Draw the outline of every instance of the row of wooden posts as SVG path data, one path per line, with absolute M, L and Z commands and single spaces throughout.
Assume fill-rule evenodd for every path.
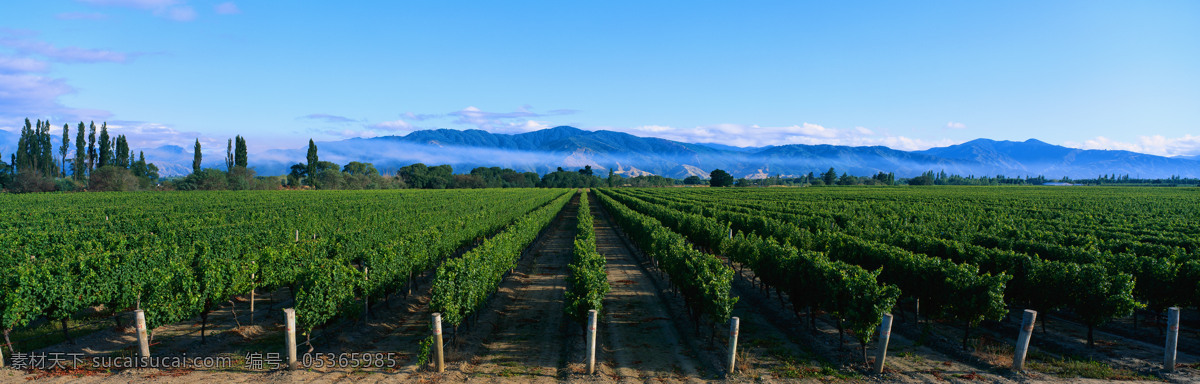
M 1013 359 L 1013 369 L 1022 372 L 1037 314 L 1034 310 L 1025 310 L 1022 319 Z M 1176 364 L 1178 335 L 1179 331 L 1179 307 L 1168 308 L 1168 329 L 1166 335 L 1163 370 L 1167 372 L 1173 372 Z M 288 360 L 288 366 L 292 369 L 300 369 L 297 352 L 295 311 L 292 307 L 284 310 L 286 326 L 286 345 Z M 893 315 L 884 313 L 881 320 L 877 354 L 872 370 L 877 374 L 882 373 L 884 369 L 887 348 L 890 338 Z M 433 313 L 431 321 L 434 340 L 434 362 L 438 373 L 444 372 L 445 367 L 442 334 L 441 317 L 440 313 Z M 589 309 L 587 324 L 587 371 L 589 375 L 594 374 L 597 324 L 597 312 Z M 730 323 L 727 364 L 726 371 L 733 374 L 736 370 L 736 358 L 740 319 L 732 316 Z M 135 312 L 137 337 L 140 357 L 151 357 L 144 311 L 138 308 Z M 0 350 L 0 367 L 4 367 L 2 350 Z
M 1014 354 L 1013 367 L 1014 371 L 1022 371 L 1037 314 L 1035 310 L 1025 310 L 1023 316 Z M 1164 371 L 1173 372 L 1175 368 L 1177 344 L 1179 331 L 1179 307 L 1170 307 L 1168 311 L 1168 329 L 1164 352 Z M 872 370 L 877 374 L 881 374 L 884 369 L 887 349 L 890 338 L 893 314 L 885 314 L 881 317 L 877 354 Z M 587 324 L 587 371 L 589 375 L 594 374 L 597 324 L 597 312 L 589 309 Z M 432 318 L 432 327 L 434 339 L 434 362 L 438 373 L 444 372 L 445 367 L 442 336 L 441 317 L 440 313 L 433 313 Z M 730 373 L 736 372 L 736 358 L 740 321 L 739 317 L 731 317 L 730 324 L 727 363 L 726 370 Z M 296 368 L 295 318 L 294 309 L 284 309 L 287 322 L 287 342 L 289 366 Z M 148 347 L 145 341 L 144 319 L 139 309 L 138 314 L 138 333 L 143 355 L 149 356 Z

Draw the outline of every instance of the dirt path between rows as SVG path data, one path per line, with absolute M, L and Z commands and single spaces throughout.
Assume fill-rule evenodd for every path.
M 566 369 L 569 362 L 564 355 L 572 345 L 563 336 L 567 329 L 564 307 L 565 282 L 573 250 L 579 199 L 577 195 L 563 210 L 538 241 L 534 243 L 513 273 L 502 283 L 491 304 L 483 309 L 477 322 L 462 333 L 447 357 L 447 373 L 441 378 L 450 381 L 493 382 L 555 382 L 569 375 Z
M 686 342 L 688 336 L 681 331 L 673 304 L 665 295 L 661 285 L 649 271 L 607 214 L 599 204 L 597 199 L 593 198 L 591 208 L 596 217 L 594 223 L 598 250 L 606 259 L 608 279 L 611 288 L 605 302 L 605 308 L 599 329 L 598 373 L 606 379 L 622 382 L 689 382 L 714 374 L 711 368 L 697 366 L 697 353 L 695 347 Z

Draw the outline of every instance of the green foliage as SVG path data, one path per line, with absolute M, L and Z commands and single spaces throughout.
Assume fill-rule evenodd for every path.
M 202 166 L 202 158 L 201 145 L 197 138 L 194 145 L 194 156 L 192 164 L 193 174 L 197 174 L 201 172 Z
M 82 181 L 86 180 L 88 170 L 87 167 L 87 150 L 85 140 L 85 131 L 86 127 L 82 121 L 78 125 L 76 130 L 75 149 L 75 157 L 72 163 L 72 172 L 74 180 L 78 181 Z
M 398 176 L 409 188 L 432 189 L 444 189 L 451 185 L 453 169 L 448 165 L 441 165 L 433 167 L 429 167 L 422 163 L 418 163 L 403 167 L 399 171 Z
M 711 187 L 727 187 L 733 185 L 734 179 L 732 175 L 723 170 L 719 169 L 714 169 L 710 174 L 710 183 L 709 181 Z
M 674 209 L 686 207 L 655 204 L 629 195 L 625 192 L 612 194 L 623 204 L 659 220 L 665 225 L 682 234 L 694 243 L 719 251 L 734 261 L 750 267 L 764 283 L 788 293 L 794 307 L 828 311 L 836 318 L 843 319 L 863 344 L 871 338 L 879 324 L 883 314 L 889 313 L 901 292 L 893 285 L 881 285 L 876 281 L 880 271 L 870 272 L 857 266 L 830 260 L 821 253 L 798 249 L 788 244 L 782 244 L 774 239 L 741 232 L 734 236 L 728 236 L 730 225 L 702 215 Z
M 566 170 L 557 170 L 559 171 L 549 173 L 542 177 L 539 186 L 546 188 L 592 188 L 599 187 L 602 181 L 599 177 L 593 176 L 588 168 L 586 173 L 581 170 L 577 172 Z
M 461 257 L 444 262 L 437 270 L 432 289 L 433 295 L 429 305 L 431 311 L 441 313 L 444 320 L 456 327 L 483 305 L 492 293 L 496 291 L 505 273 L 515 267 L 523 251 L 552 220 L 571 198 L 574 193 L 565 193 L 546 205 L 517 219 L 502 232 L 487 240 Z
M 128 169 L 113 165 L 108 165 L 97 168 L 89 177 L 89 189 L 95 191 L 133 191 L 139 189 L 139 184 L 138 180 Z
M 624 231 L 643 252 L 656 261 L 661 269 L 669 276 L 671 283 L 679 289 L 692 313 L 706 315 L 714 323 L 724 323 L 728 321 L 737 298 L 730 295 L 733 274 L 733 270 L 724 264 L 717 258 L 694 249 L 683 236 L 671 231 L 655 218 L 639 213 L 613 199 L 606 190 L 599 192 L 600 200 Z
M 832 166 L 828 171 L 822 174 L 822 180 L 825 185 L 834 185 L 837 178 L 837 174 Z
M 197 190 L 212 191 L 229 189 L 229 178 L 226 172 L 211 168 L 207 168 L 197 172 L 195 172 L 174 183 L 176 189 L 184 191 Z
M 736 193 L 740 195 L 754 191 L 687 190 L 661 192 L 657 190 L 621 191 L 645 199 L 641 204 L 661 203 L 664 208 L 697 213 L 727 222 L 735 230 L 757 233 L 780 242 L 794 245 L 799 249 L 821 252 L 831 259 L 871 270 L 880 270 L 877 280 L 894 285 L 907 294 L 921 299 L 924 308 L 932 308 L 934 316 L 964 321 L 974 325 L 981 319 L 997 319 L 1005 314 L 1004 287 L 1010 277 L 1002 273 L 994 276 L 979 272 L 977 267 L 967 264 L 956 264 L 948 260 L 922 255 L 837 232 L 811 232 L 806 228 L 829 229 L 838 225 L 834 221 L 788 216 L 795 223 L 802 223 L 805 228 L 768 216 L 773 208 L 758 206 L 754 209 L 740 209 L 702 199 L 684 201 L 676 201 L 654 196 L 675 195 L 698 197 L 704 195 Z M 708 235 L 697 234 L 691 238 L 698 244 L 719 250 L 718 237 L 711 228 Z M 683 223 L 683 233 L 697 232 L 696 225 Z M 691 218 L 696 222 L 702 222 L 703 218 Z
M 104 122 L 101 127 L 99 139 L 98 160 L 97 168 L 109 165 L 116 165 L 114 150 L 114 143 L 111 139 L 107 131 L 106 122 Z
M 248 167 L 248 151 L 245 139 L 239 135 L 235 139 L 234 162 L 234 166 L 243 168 Z
M 319 161 L 318 149 L 314 142 L 311 138 L 309 144 L 307 151 L 306 160 L 307 158 L 306 173 L 308 175 L 315 175 L 318 173 L 317 164 Z
M 591 213 L 587 192 L 580 194 L 577 231 L 574 243 L 573 260 L 568 266 L 570 274 L 567 280 L 568 288 L 564 294 L 565 311 L 567 316 L 582 324 L 587 321 L 587 314 L 589 310 L 602 311 L 604 298 L 610 289 L 608 282 L 606 270 L 606 259 L 596 250 L 596 241 L 594 229 L 594 218 Z
M 38 318 L 65 319 L 88 307 L 103 304 L 116 310 L 138 306 L 145 310 L 150 327 L 188 319 L 255 287 L 270 289 L 294 287 L 298 319 L 306 331 L 340 316 L 359 313 L 365 299 L 400 289 L 416 273 L 428 271 L 457 250 L 509 224 L 564 193 L 560 190 L 486 190 L 427 193 L 423 191 L 314 193 L 299 195 L 276 192 L 221 192 L 178 194 L 87 194 L 3 196 L 14 215 L 0 221 L 0 292 L 0 328 L 22 328 Z M 294 240 L 296 230 L 304 233 L 300 242 Z

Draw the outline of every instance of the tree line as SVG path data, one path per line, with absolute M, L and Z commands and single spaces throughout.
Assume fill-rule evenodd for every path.
M 71 126 L 64 123 L 60 147 L 53 148 L 50 122 L 37 120 L 35 124 L 26 119 L 16 151 L 6 164 L 0 154 L 0 188 L 12 192 L 77 191 L 185 190 L 318 189 L 386 189 L 533 188 L 656 187 L 708 185 L 714 187 L 901 185 L 1037 185 L 1053 182 L 1095 185 L 1200 185 L 1200 179 L 1191 178 L 1149 179 L 1113 174 L 1083 180 L 1049 179 L 1042 176 L 1017 178 L 1003 176 L 965 176 L 929 171 L 913 178 L 897 178 L 894 173 L 879 172 L 868 176 L 856 176 L 830 168 L 826 172 L 795 176 L 776 175 L 759 178 L 736 178 L 724 170 L 715 169 L 706 180 L 697 174 L 678 179 L 655 175 L 624 177 L 609 169 L 606 178 L 596 174 L 590 165 L 576 170 L 558 169 L 545 175 L 497 167 L 477 167 L 464 174 L 456 174 L 450 165 L 411 164 L 393 172 L 380 172 L 372 163 L 355 161 L 342 165 L 320 159 L 316 143 L 310 139 L 305 162 L 293 164 L 285 176 L 259 176 L 249 167 L 247 142 L 241 135 L 227 140 L 224 169 L 202 168 L 201 142 L 195 140 L 192 172 L 184 177 L 161 179 L 158 167 L 146 161 L 142 151 L 135 156 L 125 135 L 110 136 L 105 121 L 99 126 L 79 122 L 75 131 L 74 152 L 71 157 Z
M 80 121 L 76 128 L 74 152 L 71 157 L 71 124 L 63 124 L 60 144 L 56 152 L 51 142 L 52 122 L 39 120 L 33 123 L 25 119 L 16 150 L 10 157 L 10 163 L 0 162 L 0 188 L 14 192 L 31 192 L 89 190 L 127 190 L 149 187 L 159 178 L 158 169 L 154 164 L 146 162 L 143 152 L 139 152 L 135 155 L 124 135 L 110 136 L 106 122 L 102 122 L 98 131 L 94 121 L 87 125 Z

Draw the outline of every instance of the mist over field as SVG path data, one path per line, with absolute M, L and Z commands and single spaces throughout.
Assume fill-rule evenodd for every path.
M 1085 178 L 1114 174 L 1149 178 L 1200 177 L 1200 160 L 1164 157 L 1119 150 L 1084 150 L 1052 145 L 1036 140 L 1018 142 L 981 139 L 962 144 L 917 151 L 902 151 L 880 146 L 864 147 L 798 144 L 762 147 L 735 147 L 680 142 L 607 131 L 586 131 L 567 126 L 519 134 L 495 134 L 482 131 L 433 130 L 419 131 L 407 135 L 352 139 L 317 143 L 322 160 L 343 164 L 353 161 L 370 162 L 384 173 L 418 162 L 433 165 L 449 164 L 460 174 L 476 167 L 500 167 L 545 174 L 558 168 L 575 169 L 590 166 L 605 174 L 610 168 L 617 174 L 632 176 L 650 174 L 682 179 L 692 175 L 706 177 L 713 169 L 723 169 L 738 177 L 754 179 L 778 175 L 793 176 L 826 172 L 831 166 L 839 173 L 862 176 L 893 172 L 898 177 L 912 177 L 930 171 L 964 175 L 1021 177 L 1030 176 Z M 249 164 L 260 175 L 283 175 L 292 164 L 305 162 L 306 148 L 253 152 Z M 146 150 L 147 158 L 158 164 L 164 176 L 180 176 L 191 172 L 192 151 L 175 145 Z M 205 148 L 205 166 L 222 167 L 223 149 Z

